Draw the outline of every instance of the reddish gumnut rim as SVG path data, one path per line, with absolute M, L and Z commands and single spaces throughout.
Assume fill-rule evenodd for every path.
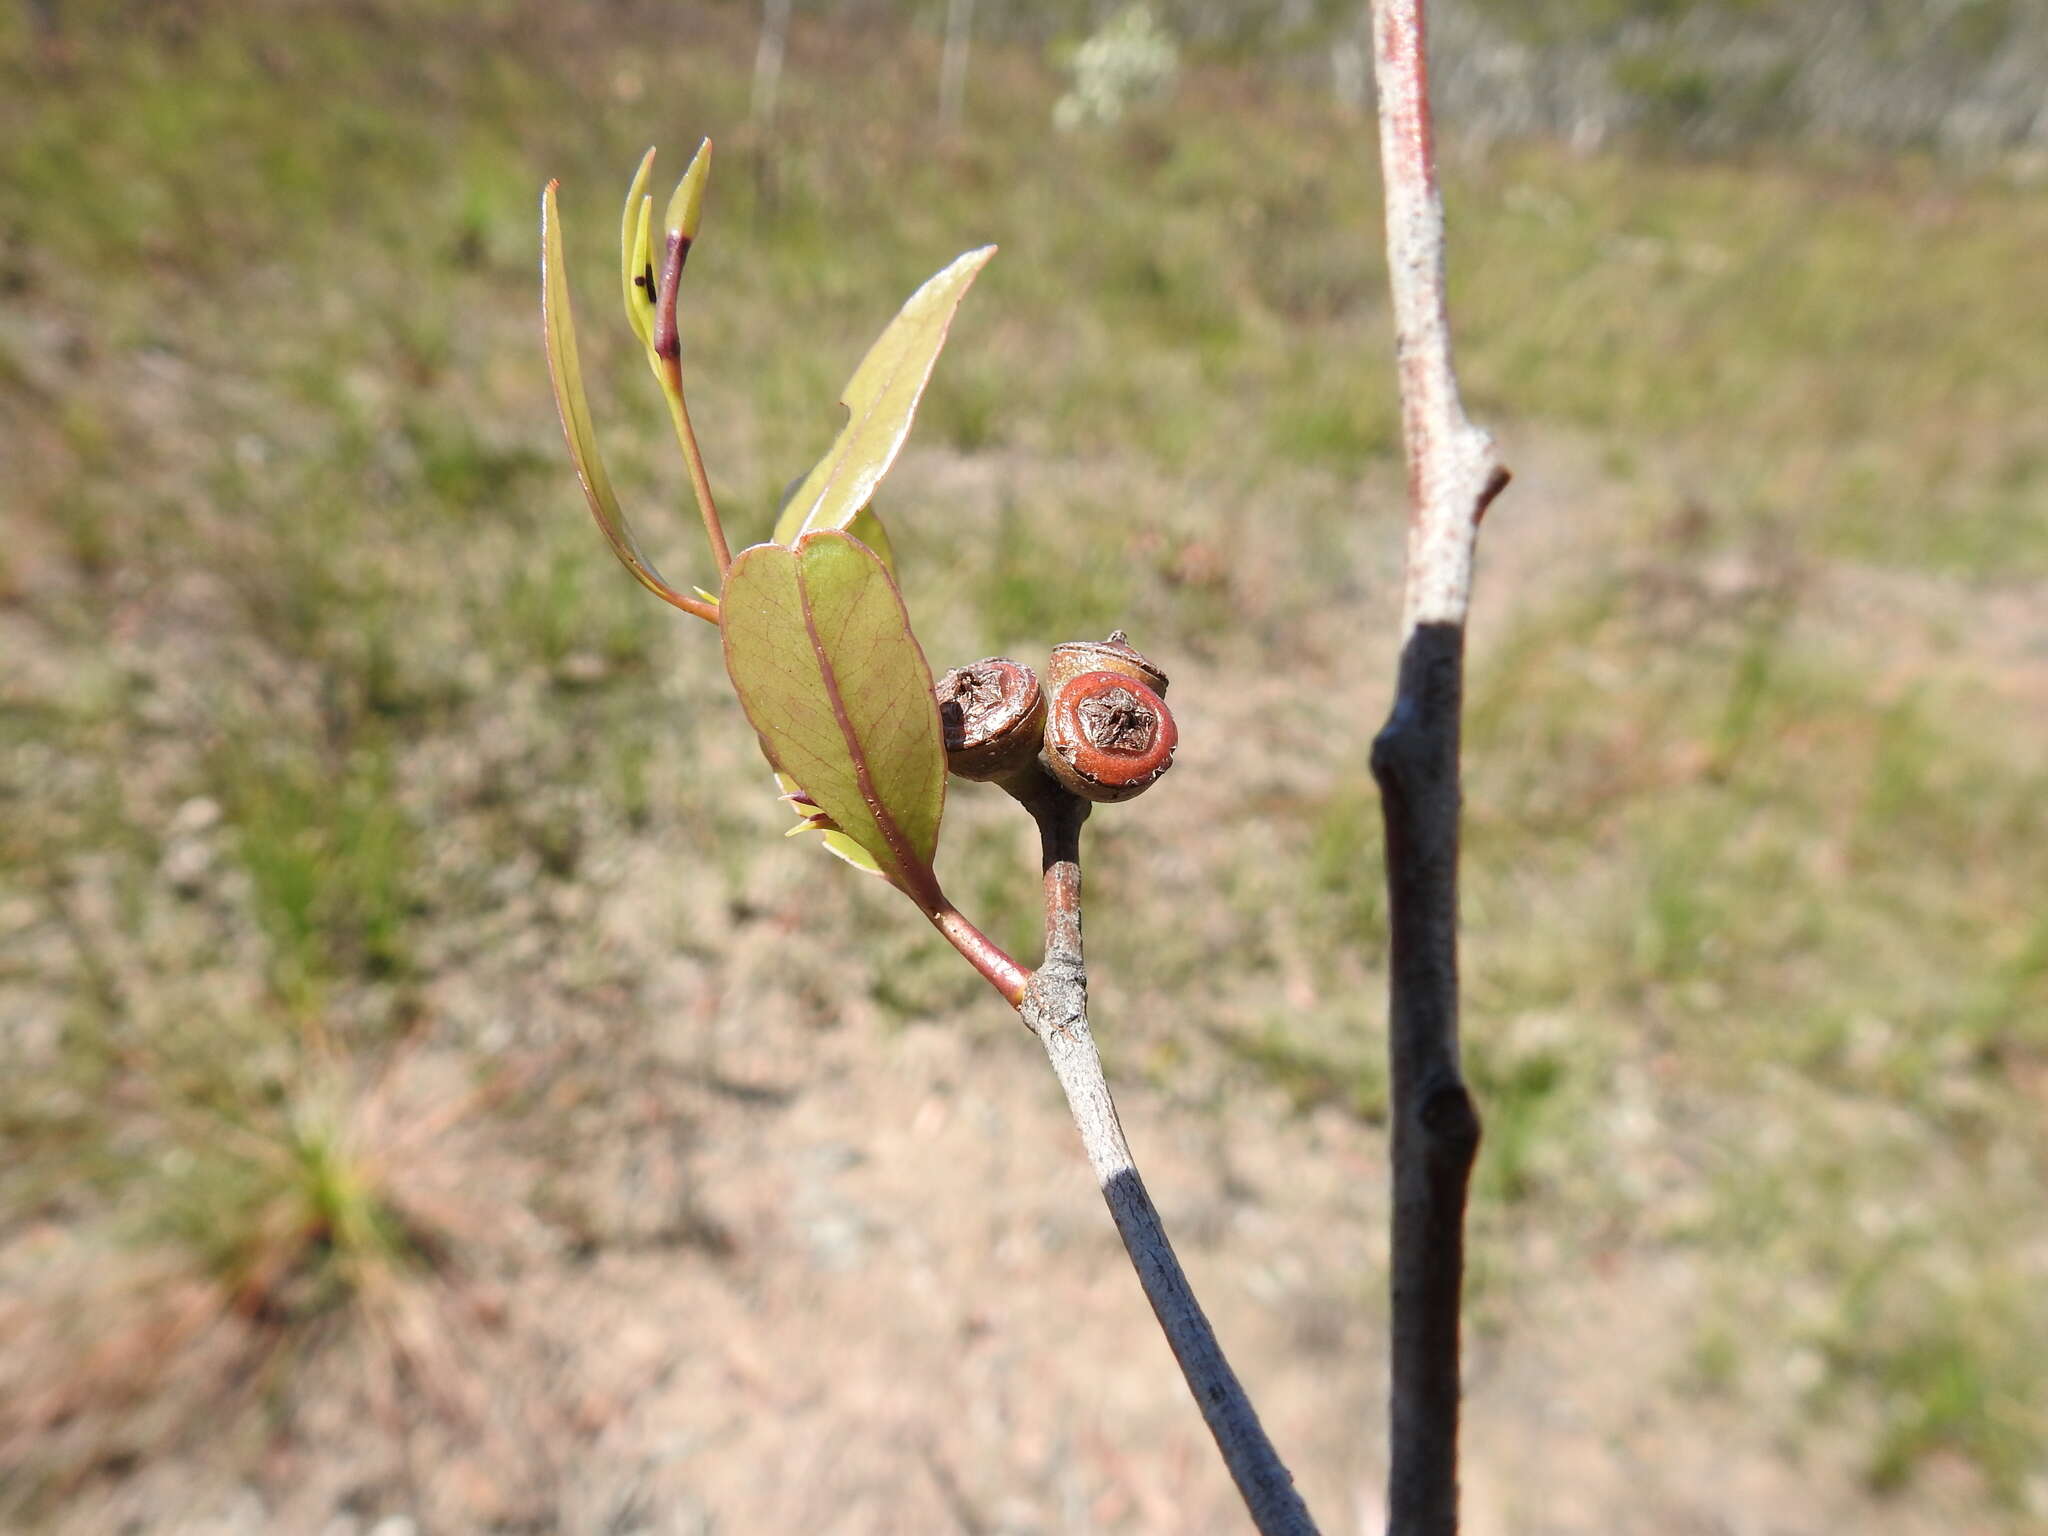
M 1077 641 L 1064 643 L 1053 648 L 1046 670 L 1045 687 L 1055 695 L 1067 680 L 1089 672 L 1104 671 L 1115 673 L 1144 684 L 1162 698 L 1169 683 L 1165 673 L 1147 657 L 1130 644 L 1124 632 L 1118 629 L 1105 641 Z
M 1144 791 L 1170 767 L 1179 736 L 1172 716 L 1157 692 L 1145 682 L 1118 672 L 1092 671 L 1069 678 L 1056 691 L 1046 728 L 1047 764 L 1068 789 L 1098 803 L 1120 801 Z

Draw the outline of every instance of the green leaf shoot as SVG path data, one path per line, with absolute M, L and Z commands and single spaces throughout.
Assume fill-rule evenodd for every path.
M 873 549 L 893 577 L 899 575 L 891 541 L 879 516 L 871 503 L 844 523 L 845 529 Z M 792 503 L 805 480 L 803 476 L 789 482 L 777 507 L 777 521 L 780 526 L 783 515 Z
M 845 530 L 870 548 L 880 559 L 893 578 L 896 574 L 896 562 L 887 531 L 871 505 L 858 511 L 845 525 Z
M 656 152 L 652 146 L 643 156 L 630 187 L 622 217 L 621 250 L 623 299 L 629 323 L 644 348 L 651 348 L 655 292 L 650 240 L 652 199 L 645 194 Z
M 673 192 L 666 210 L 663 223 L 665 235 L 672 239 L 679 237 L 685 242 L 694 242 L 699 230 L 705 189 L 711 162 L 711 141 L 704 138 Z
M 598 448 L 580 368 L 560 231 L 556 182 L 550 181 L 544 190 L 542 208 L 543 333 L 552 386 L 570 454 L 595 521 L 621 563 L 647 589 L 679 609 L 714 623 L 718 621 L 715 607 L 670 585 L 640 549 L 616 496 Z
M 870 874 L 882 876 L 883 872 L 875 858 L 811 806 L 799 803 L 795 808 L 800 819 L 783 835 L 793 837 L 815 832 L 819 834 L 821 844 L 826 850 L 848 863 Z M 776 779 L 787 801 L 802 793 L 794 781 L 785 774 L 777 772 Z
M 849 418 L 827 454 L 812 468 L 778 518 L 773 541 L 791 546 L 807 531 L 848 527 L 869 503 L 904 442 L 961 299 L 997 248 L 991 245 L 964 254 L 917 290 L 864 357 L 841 395 Z

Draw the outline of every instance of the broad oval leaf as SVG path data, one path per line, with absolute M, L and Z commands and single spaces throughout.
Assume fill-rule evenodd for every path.
M 929 666 L 913 634 L 897 586 L 875 552 L 843 530 L 821 530 L 801 536 L 794 547 L 764 543 L 741 552 L 729 569 L 719 605 L 727 669 L 743 707 L 776 770 L 795 782 L 847 840 L 871 857 L 882 875 L 929 909 L 940 899 L 932 868 L 944 800 L 947 766 Z
M 774 542 L 789 545 L 805 532 L 846 527 L 865 508 L 902 447 L 960 301 L 997 248 L 992 245 L 962 255 L 916 291 L 860 363 L 841 396 L 850 416 L 828 453 L 809 472 L 776 521 Z

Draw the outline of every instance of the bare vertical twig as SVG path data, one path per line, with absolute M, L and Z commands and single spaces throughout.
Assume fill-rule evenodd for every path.
M 749 104 L 749 122 L 758 143 L 772 133 L 777 107 L 791 5 L 790 0 L 763 0 L 762 24 L 758 39 Z
M 1508 481 L 1490 436 L 1466 419 L 1452 366 L 1444 278 L 1444 224 L 1430 120 L 1423 0 L 1374 0 L 1374 47 L 1388 250 L 1410 501 L 1400 664 L 1393 710 L 1373 745 L 1372 768 L 1382 793 L 1391 929 L 1389 1046 L 1393 1129 L 1392 1315 L 1388 1527 L 1391 1536 L 1447 1536 L 1456 1531 L 1460 1329 L 1465 1203 L 1481 1127 L 1461 1070 L 1458 1036 L 1457 881 L 1463 644 L 1477 529 L 1488 505 Z
M 1332 95 L 1339 112 L 1347 121 L 1363 118 L 1368 102 L 1367 80 L 1368 58 L 1363 36 L 1370 13 L 1370 5 L 1362 6 L 1356 18 L 1332 38 L 1329 49 Z
M 1464 624 L 1469 603 L 1473 546 L 1484 509 L 1508 481 L 1489 434 L 1464 416 L 1453 367 L 1445 296 L 1443 211 L 1435 161 L 1426 64 L 1423 0 L 1374 0 L 1374 50 L 1388 251 L 1411 504 L 1403 627 L 1404 638 L 1422 623 Z
M 792 0 L 763 0 L 762 22 L 757 45 L 749 103 L 749 124 L 757 204 L 772 205 L 775 199 L 775 126 Z
M 1090 804 L 1048 781 L 1024 801 L 1039 825 L 1042 846 L 1046 934 L 1046 957 L 1026 988 L 1021 1015 L 1039 1039 L 1058 1077 L 1106 1203 L 1148 1300 L 1257 1528 L 1265 1536 L 1313 1536 L 1317 1529 L 1224 1353 L 1180 1265 L 1133 1160 L 1104 1076 L 1087 1018 L 1087 977 L 1082 953 L 1079 839 Z
M 942 131 L 950 133 L 957 129 L 962 115 L 971 41 L 974 0 L 948 0 L 945 33 L 940 72 L 940 123 Z

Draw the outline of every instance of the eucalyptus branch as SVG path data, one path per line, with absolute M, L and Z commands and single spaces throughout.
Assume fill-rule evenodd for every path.
M 1098 1183 L 1143 1289 L 1258 1530 L 1268 1536 L 1305 1536 L 1317 1529 L 1223 1352 L 1171 1246 L 1125 1140 L 1088 1023 L 1086 971 L 1082 951 L 1079 840 L 1089 803 L 1046 779 L 1040 787 L 1020 796 L 1038 824 L 1042 844 L 1046 954 L 1024 992 L 1020 1014 L 1041 1042 L 1063 1090 Z
M 939 932 L 999 993 L 1013 1007 L 1021 1007 L 1031 973 L 1013 959 L 978 927 L 941 895 L 936 903 L 923 908 L 927 918 Z
M 1480 1136 L 1480 1123 L 1461 1070 L 1458 1035 L 1457 888 L 1460 800 L 1458 763 L 1464 634 L 1477 529 L 1487 507 L 1508 481 L 1489 435 L 1464 415 L 1452 364 L 1444 280 L 1444 224 L 1430 120 L 1423 0 L 1374 0 L 1374 40 L 1388 251 L 1410 496 L 1402 640 L 1396 698 L 1371 752 L 1385 823 L 1391 942 L 1389 1036 L 1392 1130 L 1391 1360 L 1388 1528 L 1392 1536 L 1450 1536 L 1457 1528 L 1457 1443 L 1460 1400 L 1460 1321 L 1465 1205 Z
M 911 626 L 872 495 L 899 452 L 960 301 L 995 247 L 967 251 L 912 294 L 841 391 L 848 419 L 831 447 L 787 496 L 771 539 L 730 556 L 690 425 L 682 385 L 676 311 L 681 272 L 696 230 L 711 150 L 706 140 L 668 203 L 666 259 L 656 277 L 650 149 L 635 174 L 621 219 L 620 297 L 673 412 L 722 582 L 717 599 L 671 587 L 642 555 L 602 468 L 579 370 L 552 182 L 543 193 L 543 336 L 565 434 L 595 520 L 620 560 L 651 592 L 718 625 L 727 676 L 803 834 L 815 834 L 829 851 L 897 887 L 1020 1013 L 1041 1042 L 1063 1088 L 1106 1202 L 1153 1310 L 1258 1529 L 1268 1536 L 1312 1536 L 1315 1527 L 1202 1312 L 1130 1156 L 1089 1030 L 1081 936 L 1079 834 L 1090 807 L 1139 795 L 1171 767 L 1179 731 L 1163 701 L 1168 679 L 1121 634 L 1055 646 L 1044 687 L 1029 667 L 998 657 L 933 678 Z M 945 899 L 934 866 L 948 775 L 1000 784 L 1029 808 L 1041 831 L 1046 929 L 1045 963 L 1029 973 Z

